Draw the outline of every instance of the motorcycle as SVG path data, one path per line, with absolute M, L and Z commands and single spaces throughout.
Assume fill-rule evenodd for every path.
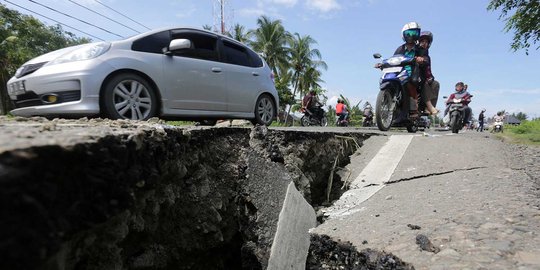
M 494 121 L 493 127 L 493 131 L 494 133 L 501 132 L 502 134 L 503 130 L 503 122 L 501 121 L 496 121 L 495 123 Z
M 342 119 L 343 118 L 339 115 L 336 115 L 336 126 L 341 127 L 345 127 L 349 126 L 350 118 L 348 114 L 347 117 Z
M 465 100 L 466 99 L 459 99 L 455 98 L 451 100 L 450 100 L 447 105 L 449 106 L 448 114 L 449 118 L 449 125 L 452 131 L 452 133 L 456 133 L 456 134 L 462 129 L 464 125 L 465 107 L 466 107 L 464 103 L 466 101 L 470 101 L 469 99 Z M 470 98 L 474 97 L 471 94 Z M 447 98 L 446 96 L 442 98 Z
M 362 115 L 364 116 L 362 124 L 363 127 L 369 127 L 373 126 L 373 115 L 371 112 L 367 114 Z
M 324 111 L 321 106 L 316 106 L 316 109 L 320 111 L 322 116 L 322 117 L 317 116 L 316 112 L 311 112 L 309 109 L 305 108 L 301 109 L 304 114 L 301 119 L 301 125 L 304 126 L 316 126 L 314 125 L 322 126 L 326 126 L 328 125 L 327 118 Z
M 418 130 L 417 119 L 410 118 L 408 112 L 402 112 L 402 103 L 405 97 L 403 95 L 406 85 L 409 81 L 410 78 L 405 66 L 410 65 L 415 65 L 414 58 L 408 57 L 401 55 L 393 55 L 395 56 L 383 60 L 378 66 L 382 71 L 382 75 L 380 79 L 380 91 L 377 97 L 376 106 L 376 111 L 375 115 L 377 126 L 381 131 L 388 131 L 392 126 L 397 127 L 406 127 L 408 132 L 414 133 Z M 400 114 L 407 115 L 404 120 L 397 123 L 394 122 Z M 377 53 L 372 56 L 376 59 L 383 57 Z

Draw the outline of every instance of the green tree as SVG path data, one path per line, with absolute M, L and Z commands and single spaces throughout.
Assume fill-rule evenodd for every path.
M 254 39 L 250 44 L 253 49 L 261 54 L 274 73 L 279 75 L 278 68 L 284 68 L 288 69 L 288 61 L 289 49 L 287 46 L 287 40 L 290 35 L 284 28 L 280 20 L 272 20 L 265 16 L 261 16 L 257 21 L 258 28 L 250 32 Z
M 520 112 L 516 113 L 518 114 L 514 113 L 511 115 L 515 117 L 521 121 L 527 120 L 528 117 L 526 113 Z
M 514 33 L 513 42 L 510 47 L 515 51 L 519 49 L 525 49 L 526 55 L 532 43 L 535 44 L 540 40 L 540 1 L 536 0 L 491 0 L 487 8 L 488 10 L 493 11 L 501 8 L 501 14 L 499 19 L 505 18 L 506 24 L 505 29 L 506 33 L 513 29 Z M 540 49 L 540 44 L 536 49 Z
M 235 24 L 233 28 L 233 33 L 227 32 L 227 36 L 228 36 L 242 43 L 246 43 L 246 44 L 250 42 L 250 40 L 252 33 L 251 31 L 247 31 L 244 26 L 243 26 L 239 24 Z
M 206 24 L 202 26 L 203 29 L 209 31 L 213 31 L 213 27 L 210 25 Z
M 0 113 L 5 114 L 11 109 L 11 105 L 9 97 L 7 93 L 6 84 L 9 79 L 22 64 L 31 59 L 42 54 L 58 49 L 74 45 L 86 43 L 90 42 L 90 39 L 77 37 L 72 33 L 63 30 L 61 26 L 57 25 L 53 26 L 46 26 L 34 17 L 21 14 L 17 11 L 8 8 L 0 3 Z
M 293 96 L 296 97 L 297 93 L 302 96 L 308 93 L 311 89 L 320 88 L 319 82 L 321 82 L 321 73 L 318 67 L 327 68 L 326 63 L 321 60 L 321 54 L 319 50 L 311 47 L 312 45 L 318 43 L 310 36 L 301 36 L 297 32 L 292 36 L 290 36 L 288 41 L 290 48 L 290 64 L 293 74 L 292 80 L 293 88 Z M 291 108 L 289 108 L 290 113 Z

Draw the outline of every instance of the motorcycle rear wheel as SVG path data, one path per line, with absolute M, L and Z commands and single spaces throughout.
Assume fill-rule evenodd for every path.
M 387 90 L 383 90 L 378 93 L 376 104 L 376 119 L 377 127 L 382 131 L 388 131 L 392 124 L 394 116 L 394 112 L 392 109 L 393 101 L 391 93 Z
M 326 116 L 325 116 L 320 120 L 320 124 L 323 128 L 324 127 L 328 126 L 328 122 Z
M 411 133 L 416 133 L 418 131 L 418 127 L 417 125 L 413 123 L 414 124 L 410 124 L 406 126 L 408 132 Z

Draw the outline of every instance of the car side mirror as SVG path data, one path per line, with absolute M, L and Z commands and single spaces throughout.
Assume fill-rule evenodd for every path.
M 378 53 L 374 53 L 376 54 L 373 54 L 373 57 L 376 59 L 378 59 L 382 57 L 382 55 Z
M 172 39 L 168 47 L 163 49 L 164 54 L 169 55 L 171 54 L 171 52 L 185 49 L 189 49 L 192 48 L 193 44 L 190 39 Z
M 192 48 L 192 44 L 191 40 L 187 39 L 175 39 L 171 41 L 169 45 L 169 50 L 172 51 L 180 50 L 184 49 L 188 49 Z

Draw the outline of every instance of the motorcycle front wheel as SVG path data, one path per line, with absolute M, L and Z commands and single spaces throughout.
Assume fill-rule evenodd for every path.
M 376 119 L 377 127 L 382 131 L 388 131 L 392 124 L 394 116 L 394 108 L 395 108 L 393 99 L 391 93 L 387 90 L 383 90 L 378 93 L 376 104 Z
M 306 126 L 304 127 L 310 126 L 310 122 L 309 117 L 308 118 L 305 114 L 304 116 L 302 116 L 300 121 L 302 126 Z
M 452 133 L 458 133 L 460 128 L 459 127 L 459 115 L 457 114 L 453 114 L 451 117 L 450 125 L 452 129 Z

